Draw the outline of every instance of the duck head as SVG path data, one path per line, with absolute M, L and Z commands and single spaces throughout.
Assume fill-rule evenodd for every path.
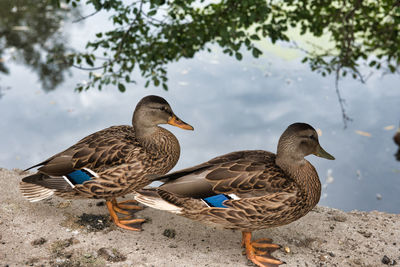
M 172 110 L 169 104 L 164 98 L 157 96 L 153 95 L 149 95 L 141 99 L 137 105 L 134 112 L 132 120 L 132 124 L 136 131 L 140 133 L 152 132 L 158 124 L 168 124 L 187 130 L 193 130 L 194 128 L 177 117 Z
M 303 161 L 305 156 L 313 154 L 319 157 L 325 158 L 330 160 L 334 160 L 335 158 L 323 149 L 319 143 L 318 139 L 318 135 L 314 128 L 308 124 L 304 123 L 294 123 L 289 126 L 284 132 L 281 136 L 278 143 L 277 158 L 283 158 L 289 161 Z

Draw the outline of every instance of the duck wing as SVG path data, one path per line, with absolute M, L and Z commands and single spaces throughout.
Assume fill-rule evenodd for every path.
M 57 154 L 42 162 L 27 169 L 28 170 L 35 167 L 41 166 L 38 170 L 42 173 L 53 176 L 61 176 L 83 168 L 88 168 L 95 172 L 101 171 L 116 165 L 118 165 L 128 162 L 126 161 L 132 157 L 129 157 L 138 146 L 132 127 L 128 126 L 113 126 L 92 134 L 84 138 L 74 145 L 64 151 Z
M 233 194 L 242 197 L 254 197 L 264 195 L 267 193 L 278 192 L 293 185 L 293 180 L 288 177 L 275 163 L 275 154 L 265 151 L 257 150 L 251 151 L 242 151 L 234 152 L 218 157 L 199 165 L 166 175 L 160 178 L 166 182 L 160 186 L 160 189 L 183 197 L 204 198 L 220 194 Z

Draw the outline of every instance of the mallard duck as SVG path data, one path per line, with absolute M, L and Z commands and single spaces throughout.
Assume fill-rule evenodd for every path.
M 393 137 L 394 142 L 399 146 L 397 153 L 395 155 L 397 160 L 400 161 L 400 127 L 399 127 L 396 132 L 394 136 Z
M 394 136 L 393 137 L 394 142 L 400 147 L 400 127 L 399 127 L 396 132 Z
M 23 196 L 32 202 L 42 200 L 55 195 L 68 199 L 83 198 L 105 199 L 108 210 L 114 223 L 119 227 L 130 230 L 141 230 L 127 225 L 134 223 L 142 223 L 143 219 L 120 219 L 116 212 L 129 215 L 129 209 L 140 209 L 140 207 L 131 205 L 134 201 L 128 201 L 117 203 L 116 198 L 141 188 L 150 183 L 149 177 L 165 174 L 176 165 L 180 155 L 180 148 L 178 139 L 169 131 L 157 125 L 162 124 L 170 124 L 186 130 L 193 130 L 193 127 L 179 119 L 174 113 L 166 100 L 158 96 L 151 95 L 143 98 L 137 105 L 133 114 L 132 125 L 113 126 L 94 133 L 84 138 L 74 145 L 42 162 L 27 169 L 38 167 L 38 172 L 22 179 L 20 190 Z
M 191 219 L 226 228 L 242 231 L 242 242 L 248 259 L 259 266 L 277 266 L 283 263 L 269 254 L 280 247 L 267 239 L 251 240 L 251 231 L 280 226 L 290 223 L 307 214 L 319 202 L 321 191 L 321 186 L 318 175 L 314 167 L 304 157 L 311 154 L 328 159 L 335 159 L 320 146 L 317 134 L 313 127 L 305 123 L 294 123 L 287 128 L 280 137 L 276 154 L 262 150 L 240 151 L 231 153 L 217 157 L 199 165 L 156 178 L 165 183 L 155 188 L 145 188 L 135 193 L 135 199 L 148 206 L 178 214 Z

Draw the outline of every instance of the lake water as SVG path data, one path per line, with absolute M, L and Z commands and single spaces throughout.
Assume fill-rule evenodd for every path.
M 0 99 L 0 167 L 24 169 L 66 148 L 88 134 L 112 125 L 130 124 L 133 110 L 137 102 L 145 95 L 156 94 L 165 97 L 179 117 L 194 126 L 195 131 L 191 132 L 167 126 L 178 138 L 182 149 L 181 158 L 175 170 L 197 164 L 219 155 L 232 151 L 250 149 L 263 149 L 275 152 L 278 139 L 287 126 L 294 122 L 307 122 L 321 131 L 320 142 L 323 148 L 337 158 L 334 162 L 312 156 L 306 158 L 317 168 L 323 187 L 320 205 L 349 210 L 376 210 L 400 213 L 400 163 L 394 158 L 397 148 L 392 139 L 400 121 L 400 79 L 398 75 L 384 75 L 375 72 L 364 85 L 350 78 L 340 81 L 342 95 L 346 100 L 347 114 L 354 119 L 345 130 L 334 86 L 334 77 L 324 78 L 310 71 L 308 66 L 300 63 L 301 55 L 285 60 L 285 49 L 273 53 L 266 47 L 264 56 L 255 60 L 247 53 L 241 62 L 222 54 L 220 49 L 214 47 L 212 53 L 198 53 L 195 58 L 168 65 L 169 91 L 158 88 L 144 88 L 144 81 L 135 72 L 131 76 L 139 82 L 135 85 L 129 86 L 125 94 L 110 86 L 100 92 L 94 89 L 81 93 L 74 92 L 75 83 L 87 79 L 87 73 L 75 69 L 55 91 L 45 92 L 36 74 L 24 66 L 16 64 L 4 55 L 11 74 L 0 76 L 2 95 Z M 78 48 L 83 47 L 87 39 L 101 29 L 98 25 L 102 25 L 108 16 L 99 14 L 82 24 L 65 23 L 64 29 L 68 29 L 70 45 Z

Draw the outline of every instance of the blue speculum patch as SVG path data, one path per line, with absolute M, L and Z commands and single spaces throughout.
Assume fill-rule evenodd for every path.
M 223 201 L 231 199 L 231 197 L 227 195 L 223 194 L 218 194 L 220 195 L 217 195 L 205 198 L 203 200 L 211 207 L 227 208 L 227 206 L 223 205 Z
M 74 185 L 78 184 L 82 184 L 86 181 L 91 180 L 91 179 L 93 176 L 92 174 L 87 171 L 83 169 L 81 170 L 77 170 L 66 175 L 65 177 Z

